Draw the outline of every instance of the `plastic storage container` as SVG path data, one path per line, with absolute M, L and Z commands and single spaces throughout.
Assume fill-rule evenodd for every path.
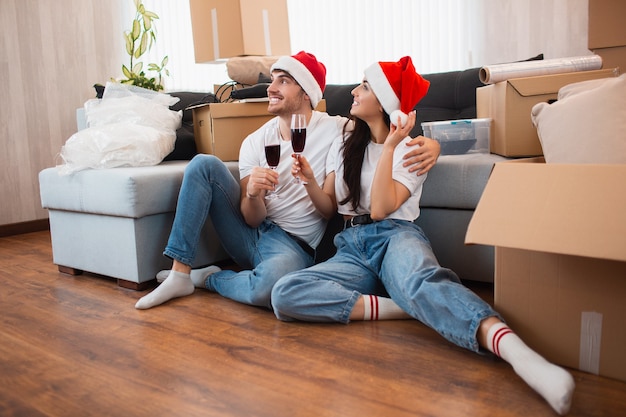
M 436 140 L 440 143 L 441 149 L 441 155 L 455 155 L 469 153 L 490 153 L 489 143 L 491 124 L 492 118 L 481 118 L 479 119 L 468 119 L 428 122 L 422 123 L 423 135 Z

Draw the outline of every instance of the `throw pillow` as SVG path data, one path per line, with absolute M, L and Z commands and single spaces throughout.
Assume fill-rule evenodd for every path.
M 538 133 L 546 163 L 583 163 L 622 164 L 626 163 L 626 74 L 619 77 L 593 80 L 567 85 L 559 91 L 557 101 L 551 104 L 539 103 L 533 107 L 531 116 Z

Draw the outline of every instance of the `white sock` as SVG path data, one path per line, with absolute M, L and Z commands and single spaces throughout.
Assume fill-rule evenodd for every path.
M 194 285 L 189 274 L 175 271 L 171 271 L 167 278 L 154 290 L 150 293 L 138 300 L 135 306 L 138 309 L 147 309 L 161 304 L 174 298 L 190 295 L 194 292 Z
M 208 277 L 213 274 L 222 270 L 217 266 L 212 265 L 203 268 L 195 269 L 191 271 L 190 276 L 196 288 L 205 288 L 205 282 Z M 158 282 L 163 282 L 168 276 L 171 270 L 162 270 L 157 273 L 156 278 Z
M 363 295 L 364 305 L 364 315 L 363 320 L 384 320 L 407 319 L 412 318 L 408 314 L 401 309 L 391 298 L 381 297 L 373 295 Z
M 564 416 L 569 411 L 575 386 L 572 376 L 564 369 L 549 362 L 527 346 L 510 328 L 503 323 L 497 323 L 488 330 L 488 338 L 489 350 L 511 364 L 516 373 L 548 402 L 557 413 Z

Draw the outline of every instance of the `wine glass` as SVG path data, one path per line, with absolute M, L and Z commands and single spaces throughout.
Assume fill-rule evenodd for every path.
M 291 138 L 292 146 L 296 159 L 298 159 L 303 151 L 305 146 L 306 140 L 306 114 L 292 114 L 291 125 Z M 299 184 L 305 184 L 307 182 L 301 181 L 300 177 L 295 177 L 295 182 Z
M 271 169 L 275 170 L 279 163 L 281 151 L 280 152 L 281 140 L 280 132 L 277 126 L 268 126 L 264 132 L 264 138 L 265 154 L 267 162 Z M 279 197 L 275 190 L 267 191 L 265 197 L 267 199 L 274 199 Z

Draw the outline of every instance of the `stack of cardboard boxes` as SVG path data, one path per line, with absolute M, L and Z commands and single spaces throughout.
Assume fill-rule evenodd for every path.
M 190 7 L 195 59 L 197 63 L 212 62 L 238 56 L 255 55 L 261 56 L 288 55 L 291 51 L 289 31 L 287 5 L 286 0 L 190 0 Z
M 626 327 L 623 323 L 626 313 L 626 165 L 575 164 L 545 164 L 542 158 L 528 158 L 496 164 L 468 229 L 465 243 L 494 245 L 496 249 L 495 262 L 495 307 L 530 346 L 555 363 L 593 373 L 626 381 Z M 534 104 L 554 98 L 562 85 L 587 79 L 617 75 L 603 70 L 579 73 L 511 80 L 479 89 L 477 96 L 479 117 L 493 117 L 492 152 L 508 156 L 529 156 L 542 154 L 536 131 L 531 122 L 530 111 Z M 589 0 L 589 49 L 603 57 L 604 67 L 626 66 L 626 32 L 622 30 L 622 20 L 626 13 L 626 3 L 618 0 Z

